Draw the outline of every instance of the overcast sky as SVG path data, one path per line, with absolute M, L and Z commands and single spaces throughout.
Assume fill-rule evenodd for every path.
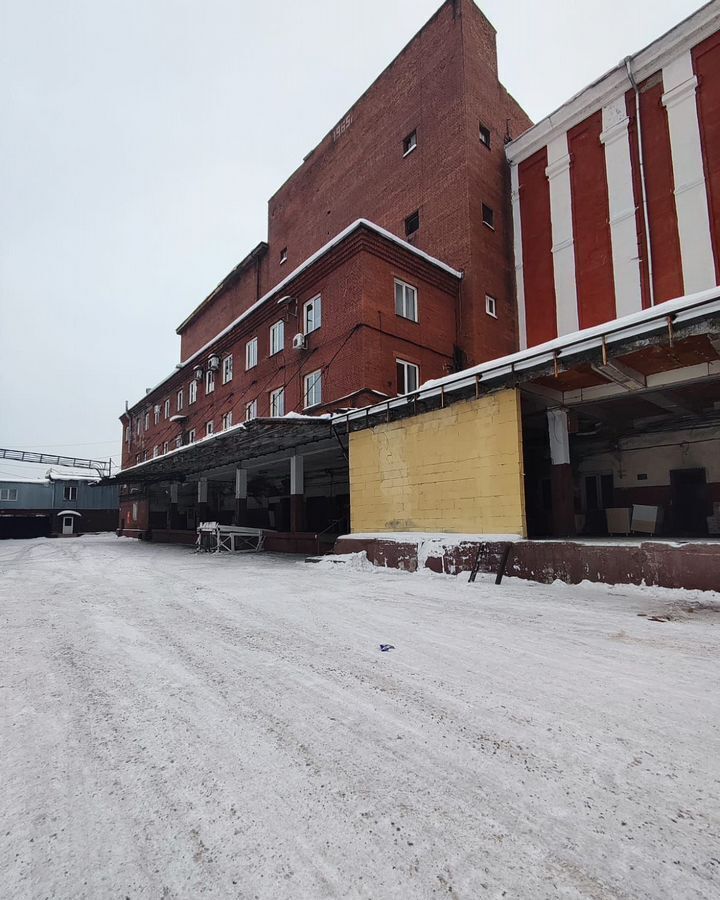
M 247 0 L 0 0 L 0 447 L 120 459 L 120 416 L 126 399 L 134 403 L 180 361 L 176 326 L 266 233 L 266 202 L 277 188 L 436 9 L 441 0 L 276 0 L 264 4 Z M 638 50 L 698 8 L 686 0 L 543 0 L 490 0 L 480 5 L 498 31 L 500 79 L 536 121 L 624 57 Z M 0 476 L 19 469 L 0 459 Z

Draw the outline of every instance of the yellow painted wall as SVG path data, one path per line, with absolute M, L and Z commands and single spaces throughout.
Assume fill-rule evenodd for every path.
M 474 400 L 455 403 L 441 410 L 351 433 L 349 449 L 350 461 L 351 522 L 353 532 L 414 531 L 462 533 L 526 534 L 524 500 L 521 417 L 519 392 L 511 389 Z

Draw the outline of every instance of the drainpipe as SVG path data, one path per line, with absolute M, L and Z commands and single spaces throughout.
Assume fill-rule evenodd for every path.
M 650 305 L 655 306 L 653 275 L 652 254 L 650 239 L 650 228 L 644 166 L 640 102 L 640 91 L 631 68 L 632 57 L 627 56 L 624 60 L 627 74 L 635 95 L 635 103 L 639 161 L 639 170 L 644 220 L 644 225 L 648 270 L 648 284 Z

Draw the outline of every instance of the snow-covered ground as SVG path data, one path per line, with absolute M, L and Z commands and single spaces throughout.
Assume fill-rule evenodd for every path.
M 715 898 L 720 894 L 720 599 L 715 595 L 635 589 L 485 581 L 367 569 L 360 556 L 343 565 L 264 556 L 197 556 L 186 548 L 148 545 L 109 536 L 0 542 L 0 895 L 4 898 L 346 898 Z

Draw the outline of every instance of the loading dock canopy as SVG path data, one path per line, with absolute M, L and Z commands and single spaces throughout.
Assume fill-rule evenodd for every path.
M 182 481 L 185 477 L 225 466 L 236 465 L 241 461 L 285 453 L 289 456 L 302 453 L 303 449 L 312 446 L 318 449 L 324 443 L 337 448 L 338 444 L 333 432 L 332 422 L 329 417 L 307 417 L 298 415 L 281 418 L 258 418 L 207 437 L 120 472 L 113 479 L 104 479 L 103 484 L 143 484 L 165 481 Z
M 648 391 L 667 388 L 671 383 L 684 384 L 720 378 L 720 286 L 707 291 L 666 302 L 625 317 L 563 336 L 541 345 L 484 363 L 449 376 L 425 383 L 414 393 L 397 397 L 366 408 L 337 415 L 333 419 L 335 427 L 341 434 L 418 414 L 498 390 L 516 387 L 543 397 L 549 405 L 570 405 L 588 400 L 621 396 L 630 391 Z

